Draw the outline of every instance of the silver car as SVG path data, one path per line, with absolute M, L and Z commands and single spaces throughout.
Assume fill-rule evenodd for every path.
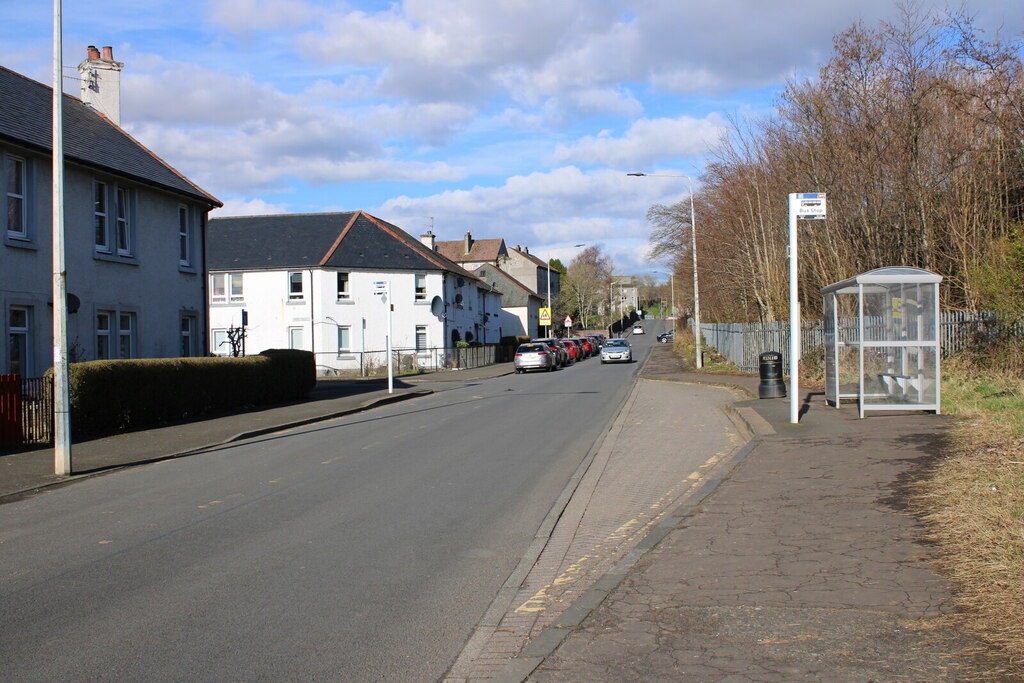
M 632 362 L 632 352 L 630 343 L 626 339 L 618 338 L 612 338 L 604 341 L 601 353 L 601 364 L 611 362 Z
M 517 348 L 514 359 L 514 366 L 516 373 L 522 373 L 530 369 L 539 369 L 551 372 L 557 365 L 555 353 L 547 344 L 540 342 L 523 343 Z

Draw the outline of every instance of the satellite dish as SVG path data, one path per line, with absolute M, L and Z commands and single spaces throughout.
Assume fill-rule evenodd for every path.
M 455 297 L 455 302 L 457 305 L 463 303 L 463 298 L 462 294 L 456 294 Z
M 440 296 L 434 296 L 431 302 L 430 308 L 433 315 L 440 317 L 444 314 L 444 302 Z

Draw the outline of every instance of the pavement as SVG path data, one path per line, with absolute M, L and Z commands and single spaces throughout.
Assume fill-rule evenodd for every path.
M 950 585 L 934 570 L 922 523 L 906 508 L 910 485 L 938 452 L 948 423 L 946 417 L 923 413 L 887 413 L 860 420 L 854 407 L 829 408 L 820 394 L 805 395 L 800 425 L 789 424 L 789 399 L 757 400 L 758 377 L 692 371 L 672 353 L 671 345 L 655 344 L 633 392 L 591 462 L 574 485 L 577 500 L 590 472 L 615 473 L 614 488 L 635 489 L 642 468 L 629 466 L 631 439 L 615 430 L 634 424 L 661 440 L 670 454 L 681 418 L 669 391 L 680 397 L 702 385 L 724 389 L 724 408 L 741 439 L 684 488 L 642 526 L 642 535 L 616 534 L 629 544 L 543 622 L 534 621 L 528 635 L 484 674 L 451 675 L 448 680 L 545 681 L 824 681 L 946 681 L 990 679 L 999 662 L 966 654 L 981 647 L 946 618 L 955 611 Z M 321 382 L 311 401 L 75 444 L 71 478 L 52 475 L 52 449 L 0 456 L 0 504 L 116 468 L 185 455 L 232 441 L 361 410 L 442 388 L 433 382 L 481 381 L 512 372 L 510 364 L 397 381 L 394 395 L 374 382 Z M 510 577 L 510 604 L 519 585 L 527 583 L 532 558 Z M 503 633 L 500 613 L 487 637 Z M 556 518 L 572 510 L 569 502 L 553 509 Z M 539 538 L 537 558 L 553 541 Z

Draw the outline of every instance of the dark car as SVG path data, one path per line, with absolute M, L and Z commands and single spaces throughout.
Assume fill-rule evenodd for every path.
M 674 341 L 674 330 L 670 330 L 670 331 L 657 335 L 657 341 L 661 343 L 669 343 Z
M 555 355 L 557 367 L 564 367 L 569 364 L 571 359 L 569 353 L 560 340 L 553 338 L 543 338 L 541 339 L 535 339 L 530 343 L 544 343 L 550 348 Z

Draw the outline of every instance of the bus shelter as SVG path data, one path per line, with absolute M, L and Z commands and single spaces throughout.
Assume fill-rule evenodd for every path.
M 887 267 L 870 271 L 822 288 L 824 325 L 826 400 L 838 408 L 842 400 L 857 400 L 861 419 L 869 411 L 915 410 L 940 412 L 940 378 L 939 275 L 926 270 L 909 267 Z

